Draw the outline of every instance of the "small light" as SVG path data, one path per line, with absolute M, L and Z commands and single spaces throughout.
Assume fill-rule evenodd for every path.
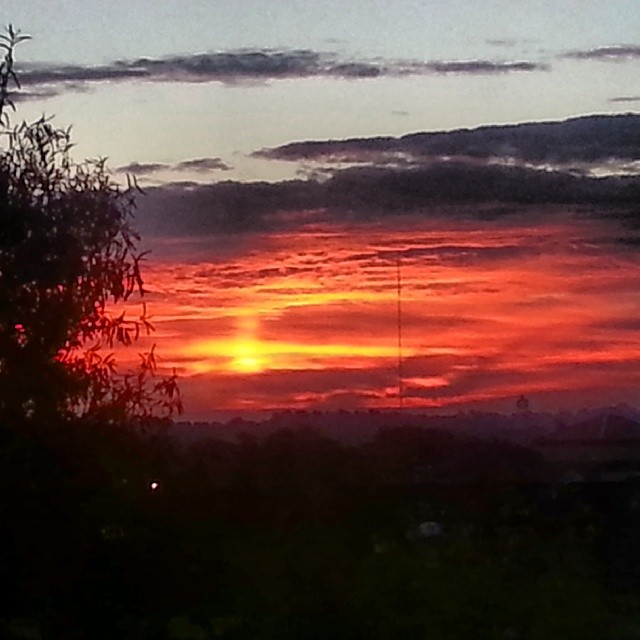
M 159 483 L 156 481 L 152 481 L 149 486 L 151 491 L 155 492 L 156 491 L 159 489 Z

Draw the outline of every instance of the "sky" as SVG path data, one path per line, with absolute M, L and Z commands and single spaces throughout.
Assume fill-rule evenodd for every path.
M 151 254 L 145 266 L 149 305 L 157 331 L 139 347 L 155 342 L 164 367 L 180 372 L 187 418 L 287 408 L 358 409 L 398 406 L 398 282 L 401 278 L 403 401 L 407 408 L 449 412 L 474 408 L 511 410 L 522 393 L 539 409 L 576 408 L 600 403 L 635 402 L 640 375 L 639 259 L 636 249 L 640 124 L 634 119 L 571 121 L 561 129 L 500 129 L 437 137 L 408 135 L 494 125 L 562 121 L 580 116 L 635 113 L 640 107 L 640 6 L 636 0 L 449 0 L 378 0 L 164 1 L 23 0 L 3 3 L 3 18 L 33 37 L 16 51 L 22 90 L 15 94 L 18 121 L 50 113 L 61 126 L 73 125 L 76 158 L 107 156 L 115 181 L 133 173 L 149 195 L 140 200 L 138 224 Z

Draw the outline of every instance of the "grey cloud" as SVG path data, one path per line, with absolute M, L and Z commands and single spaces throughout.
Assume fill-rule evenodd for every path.
M 155 236 L 204 236 L 214 234 L 242 234 L 314 223 L 364 221 L 404 215 L 442 215 L 443 207 L 455 212 L 467 206 L 475 218 L 495 220 L 529 210 L 521 205 L 580 205 L 584 214 L 607 218 L 624 229 L 640 227 L 640 176 L 597 178 L 560 171 L 537 170 L 520 166 L 505 166 L 476 159 L 500 153 L 541 160 L 576 158 L 595 159 L 619 155 L 640 157 L 640 115 L 621 116 L 594 116 L 553 123 L 539 123 L 448 132 L 414 134 L 400 138 L 380 138 L 296 143 L 261 153 L 269 157 L 316 160 L 320 158 L 361 157 L 378 164 L 321 172 L 321 179 L 294 180 L 277 183 L 242 183 L 229 181 L 206 185 L 190 182 L 174 183 L 149 190 L 149 196 L 140 200 L 140 231 Z M 129 165 L 129 170 L 210 167 L 219 167 L 219 158 L 200 158 L 171 165 Z M 415 162 L 385 164 L 379 160 L 383 153 L 412 156 Z M 438 161 L 438 155 L 466 155 L 471 161 Z
M 64 65 L 58 67 L 51 65 L 30 65 L 19 72 L 23 84 L 54 84 L 70 81 L 90 82 L 95 81 L 141 79 L 153 80 L 198 81 L 216 80 L 227 81 L 245 78 L 272 78 L 294 76 L 317 75 L 323 68 L 320 54 L 310 50 L 286 51 L 256 50 L 242 50 L 231 52 L 200 53 L 182 56 L 171 56 L 163 58 L 141 58 L 134 60 L 116 61 L 107 65 L 95 66 Z
M 333 66 L 328 69 L 330 75 L 360 78 L 370 78 L 377 77 L 381 75 L 388 75 L 387 70 L 383 67 L 375 64 L 360 62 L 350 62 L 346 63 L 340 63 Z
M 467 61 L 453 61 L 431 62 L 424 64 L 425 68 L 439 74 L 469 74 L 473 75 L 496 74 L 512 72 L 543 71 L 549 70 L 549 66 L 539 63 L 523 61 L 509 62 L 497 62 L 486 60 L 471 60 Z
M 187 171 L 206 172 L 214 170 L 228 171 L 232 168 L 218 157 L 206 157 L 188 160 L 185 160 L 175 164 L 159 163 L 143 163 L 133 162 L 129 164 L 118 167 L 117 171 L 123 173 L 128 173 L 136 175 L 147 175 L 163 171 Z
M 640 96 L 617 96 L 619 97 L 610 98 L 609 101 L 611 103 L 631 103 L 640 102 Z
M 373 60 L 341 59 L 336 54 L 307 50 L 276 50 L 264 49 L 256 50 L 245 49 L 237 51 L 201 53 L 179 56 L 118 61 L 99 66 L 63 65 L 29 65 L 20 70 L 20 76 L 24 85 L 56 85 L 68 82 L 85 82 L 135 80 L 159 80 L 179 82 L 205 82 L 210 81 L 233 82 L 245 80 L 325 76 L 341 78 L 373 78 L 381 76 L 394 76 L 459 73 L 473 75 L 542 70 L 545 66 L 534 62 L 477 60 L 463 61 L 437 61 Z
M 143 69 L 149 75 L 155 77 L 167 76 L 172 79 L 219 79 L 239 77 L 282 77 L 302 75 L 314 75 L 323 67 L 321 54 L 310 50 L 279 51 L 265 50 L 242 50 L 234 52 L 224 52 L 204 53 L 155 59 L 141 58 L 133 62 L 123 62 L 122 65 Z
M 22 85 L 58 84 L 69 82 L 83 82 L 119 80 L 144 77 L 148 75 L 146 68 L 130 66 L 131 63 L 116 63 L 110 65 L 94 66 L 66 65 L 59 66 L 49 65 L 32 65 L 18 71 Z
M 15 103 L 45 99 L 59 95 L 60 91 L 59 89 L 51 87 L 45 87 L 30 91 L 21 90 L 9 93 L 9 99 Z
M 561 57 L 565 58 L 583 60 L 602 60 L 607 61 L 640 58 L 640 45 L 623 45 L 619 46 L 605 46 L 582 50 L 575 50 L 564 53 Z
M 132 163 L 119 167 L 115 170 L 119 172 L 137 175 L 146 175 L 167 169 L 169 165 L 161 163 L 146 163 L 132 162 Z
M 383 164 L 384 159 L 392 163 L 400 161 L 422 165 L 443 158 L 474 158 L 478 159 L 513 158 L 524 162 L 558 164 L 578 161 L 595 162 L 614 158 L 632 160 L 640 159 L 640 115 L 626 114 L 607 116 L 597 115 L 574 118 L 559 122 L 535 122 L 503 126 L 485 126 L 474 129 L 415 133 L 399 137 L 358 138 L 339 140 L 302 141 L 255 152 L 256 156 L 281 160 L 339 162 L 364 162 L 368 164 Z
M 338 171 L 327 181 L 295 180 L 278 183 L 252 183 L 226 182 L 204 185 L 187 185 L 173 184 L 148 190 L 149 196 L 140 200 L 138 222 L 142 233 L 157 236 L 196 236 L 261 232 L 316 223 L 340 223 L 379 220 L 408 215 L 425 217 L 442 214 L 447 205 L 457 215 L 464 215 L 464 205 L 469 205 L 467 214 L 483 218 L 486 205 L 511 204 L 501 210 L 513 215 L 529 210 L 521 205 L 581 205 L 601 216 L 615 219 L 619 208 L 629 209 L 631 216 L 638 221 L 637 206 L 640 202 L 640 177 L 617 178 L 595 178 L 564 173 L 509 167 L 469 165 L 458 163 L 440 163 L 424 168 L 399 169 L 366 167 Z M 513 253 L 514 248 L 507 248 L 507 255 Z M 611 207 L 618 207 L 612 214 Z
M 203 157 L 205 158 L 200 158 L 183 161 L 173 166 L 173 170 L 200 171 L 204 172 L 212 170 L 218 170 L 227 171 L 232 170 L 230 166 L 217 157 Z
M 513 47 L 519 42 L 515 39 L 507 38 L 496 38 L 494 39 L 489 39 L 485 40 L 486 44 L 497 47 Z

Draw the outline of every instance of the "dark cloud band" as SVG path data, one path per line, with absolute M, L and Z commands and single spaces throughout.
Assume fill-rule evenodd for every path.
M 232 82 L 254 79 L 272 79 L 323 76 L 342 78 L 374 78 L 384 76 L 395 76 L 441 74 L 464 74 L 477 75 L 546 70 L 546 66 L 535 62 L 478 60 L 454 61 L 354 60 L 340 58 L 334 54 L 305 50 L 242 50 L 238 51 L 204 53 L 160 58 L 142 58 L 99 66 L 63 65 L 30 65 L 19 71 L 23 85 L 62 85 L 69 82 L 82 83 L 103 81 L 154 80 L 181 82 L 200 82 L 213 81 Z
M 626 46 L 603 46 L 590 49 L 570 51 L 560 56 L 564 58 L 582 60 L 614 60 L 635 59 L 640 58 L 640 45 L 628 45 Z
M 458 163 L 439 163 L 427 168 L 398 169 L 366 167 L 339 171 L 326 181 L 296 180 L 278 183 L 252 183 L 226 182 L 207 185 L 173 184 L 148 190 L 148 197 L 140 199 L 138 224 L 145 235 L 176 236 L 202 236 L 216 234 L 238 234 L 295 227 L 312 223 L 340 223 L 379 220 L 406 215 L 428 216 L 444 207 L 469 205 L 473 215 L 484 218 L 493 218 L 523 210 L 522 205 L 579 205 L 612 215 L 608 207 L 622 207 L 631 211 L 632 219 L 624 218 L 628 222 L 637 221 L 637 206 L 640 202 L 640 178 L 594 178 L 563 173 L 510 167 L 473 165 Z
M 471 129 L 435 132 L 423 132 L 397 137 L 358 138 L 341 140 L 306 141 L 292 143 L 275 148 L 261 150 L 254 154 L 259 157 L 295 161 L 360 162 L 384 164 L 425 164 L 444 157 L 461 157 L 481 159 L 498 158 L 512 158 L 527 162 L 557 164 L 573 162 L 595 162 L 612 159 L 640 160 L 640 115 L 624 114 L 611 116 L 590 116 L 575 118 L 560 122 L 537 122 L 503 126 L 487 126 Z

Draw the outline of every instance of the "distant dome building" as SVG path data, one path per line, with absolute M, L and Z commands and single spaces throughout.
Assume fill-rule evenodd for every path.
M 527 412 L 530 410 L 530 406 L 529 401 L 524 395 L 521 395 L 518 399 L 516 403 L 516 407 L 518 412 Z

